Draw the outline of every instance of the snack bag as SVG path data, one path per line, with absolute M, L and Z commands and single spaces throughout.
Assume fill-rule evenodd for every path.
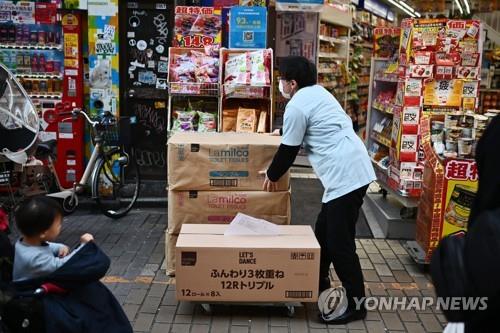
M 195 129 L 194 125 L 195 121 L 196 113 L 195 111 L 175 111 L 174 114 L 174 121 L 172 129 L 172 131 L 177 132 L 177 131 L 184 132 L 194 131 Z
M 249 56 L 246 52 L 239 55 L 232 57 L 226 61 L 225 68 L 225 73 L 224 82 L 234 84 L 250 84 L 250 73 Z
M 198 114 L 199 117 L 198 122 L 198 132 L 215 132 L 217 129 L 217 117 L 215 113 L 207 112 L 203 112 L 199 111 Z
M 250 68 L 251 78 L 250 85 L 269 85 L 270 83 L 269 69 L 267 65 L 268 61 L 267 61 L 270 54 L 268 50 L 259 50 L 249 53 L 250 63 Z
M 249 132 L 251 133 L 256 132 L 257 126 L 257 110 L 253 109 L 251 109 L 239 108 L 237 117 L 236 128 L 236 132 Z
M 259 118 L 258 126 L 257 131 L 259 133 L 264 133 L 266 132 L 267 124 L 267 111 L 261 111 Z
M 236 131 L 236 126 L 238 109 L 227 109 L 227 110 L 223 110 L 223 115 L 222 122 L 223 132 L 232 132 Z

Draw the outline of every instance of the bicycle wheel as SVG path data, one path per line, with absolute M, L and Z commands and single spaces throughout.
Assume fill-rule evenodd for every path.
M 119 218 L 124 216 L 131 210 L 139 195 L 140 182 L 139 171 L 135 159 L 122 149 L 117 148 L 105 154 L 105 157 L 99 160 L 96 165 L 97 171 L 93 181 L 93 193 L 96 195 L 95 199 L 102 212 L 107 216 L 113 218 Z

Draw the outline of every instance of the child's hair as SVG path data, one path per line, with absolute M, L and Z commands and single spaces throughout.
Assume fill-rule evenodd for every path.
M 25 236 L 34 236 L 42 233 L 50 228 L 57 217 L 62 217 L 63 213 L 59 204 L 53 199 L 42 196 L 38 196 L 29 199 L 21 204 L 16 210 L 15 215 L 16 224 L 20 232 Z

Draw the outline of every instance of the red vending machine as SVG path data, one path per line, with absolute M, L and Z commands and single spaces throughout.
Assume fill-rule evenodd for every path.
M 70 111 L 72 107 L 83 107 L 83 74 L 82 35 L 85 18 L 82 12 L 61 11 L 60 5 L 55 3 L 21 1 L 15 2 L 0 2 L 0 61 L 12 71 L 30 96 L 41 117 L 41 124 L 43 131 L 39 133 L 42 141 L 57 140 L 57 157 L 55 166 L 62 187 L 70 187 L 83 174 L 84 152 L 84 124 L 82 119 L 76 122 L 63 119 L 70 117 L 61 113 Z

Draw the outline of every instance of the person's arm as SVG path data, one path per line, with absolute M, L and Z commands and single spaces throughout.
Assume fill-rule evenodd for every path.
M 307 119 L 303 112 L 293 107 L 287 107 L 284 116 L 284 121 L 282 129 L 282 137 L 281 144 L 276 153 L 270 166 L 267 171 L 267 177 L 272 182 L 278 181 L 288 170 L 292 165 L 301 147 L 307 127 Z
M 59 256 L 60 251 L 65 247 L 66 247 L 64 244 L 51 242 L 47 242 L 49 247 L 51 251 L 54 255 L 55 256 Z

